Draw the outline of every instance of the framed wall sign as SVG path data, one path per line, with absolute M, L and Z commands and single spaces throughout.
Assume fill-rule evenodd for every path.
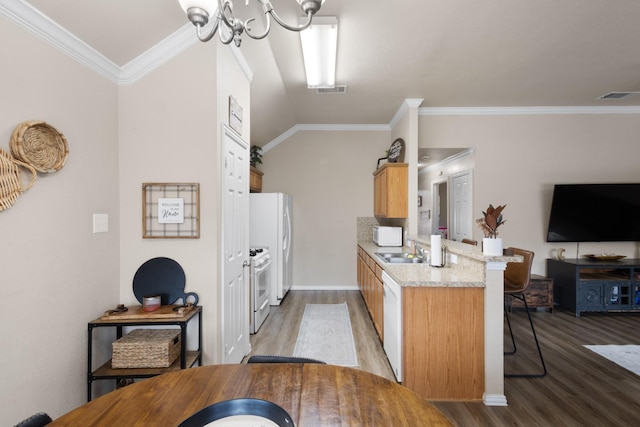
M 242 107 L 238 104 L 237 100 L 233 96 L 229 96 L 229 126 L 233 129 L 240 135 L 242 135 L 242 131 L 243 111 Z
M 143 238 L 199 238 L 199 183 L 142 183 L 142 220 Z

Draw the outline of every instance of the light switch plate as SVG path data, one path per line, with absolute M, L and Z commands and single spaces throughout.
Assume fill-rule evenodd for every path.
M 104 233 L 108 232 L 108 214 L 93 214 L 93 233 Z

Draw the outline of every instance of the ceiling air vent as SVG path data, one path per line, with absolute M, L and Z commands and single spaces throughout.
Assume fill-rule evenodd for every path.
M 614 99 L 620 99 L 625 98 L 629 96 L 634 95 L 640 92 L 611 92 L 596 98 L 601 100 Z
M 343 94 L 347 92 L 347 86 L 345 85 L 338 85 L 331 88 L 316 88 L 316 93 L 319 94 Z

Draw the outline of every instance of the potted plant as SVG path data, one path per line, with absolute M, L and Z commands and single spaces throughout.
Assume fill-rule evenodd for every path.
M 254 145 L 250 147 L 250 165 L 257 168 L 257 164 L 262 164 L 262 149 L 260 146 Z
M 503 250 L 502 239 L 498 238 L 498 228 L 507 221 L 503 219 L 502 212 L 506 206 L 506 205 L 495 207 L 490 204 L 487 210 L 482 212 L 484 216 L 476 221 L 483 232 L 485 237 L 483 239 L 483 254 L 491 256 L 499 256 L 503 255 Z

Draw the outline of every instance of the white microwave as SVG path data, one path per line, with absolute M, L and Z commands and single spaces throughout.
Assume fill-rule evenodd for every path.
M 402 246 L 403 242 L 402 231 L 402 227 L 375 226 L 373 229 L 373 239 L 374 243 L 378 246 Z

